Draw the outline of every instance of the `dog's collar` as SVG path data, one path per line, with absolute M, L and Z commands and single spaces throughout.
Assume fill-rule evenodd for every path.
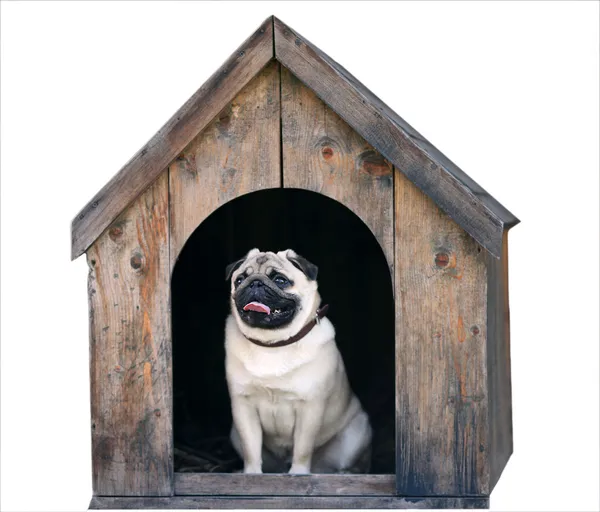
M 289 338 L 272 343 L 267 343 L 254 339 L 246 337 L 246 339 L 256 345 L 263 347 L 272 348 L 290 345 L 300 340 L 308 334 L 320 321 L 326 314 L 330 306 L 326 304 L 317 310 L 313 319 L 309 322 L 296 334 Z

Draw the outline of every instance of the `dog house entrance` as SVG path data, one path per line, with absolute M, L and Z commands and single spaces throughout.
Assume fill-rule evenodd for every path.
M 229 311 L 229 285 L 225 280 L 225 267 L 255 247 L 267 252 L 292 248 L 319 267 L 318 283 L 322 301 L 330 306 L 328 316 L 336 330 L 336 342 L 343 358 L 351 387 L 369 416 L 373 430 L 371 474 L 395 474 L 395 387 L 394 312 L 393 291 L 389 268 L 379 244 L 367 226 L 350 210 L 338 202 L 317 193 L 293 189 L 271 189 L 244 195 L 224 205 L 208 217 L 193 233 L 182 250 L 174 267 L 171 286 L 173 350 L 175 471 L 179 473 L 232 473 L 242 469 L 243 464 L 229 441 L 232 419 L 225 375 L 224 324 Z

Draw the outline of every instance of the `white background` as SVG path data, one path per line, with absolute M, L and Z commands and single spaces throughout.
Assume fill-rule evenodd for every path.
M 414 3 L 162 3 L 156 2 L 2 3 L 2 161 L 2 362 L 2 510 L 85 510 L 91 497 L 91 475 L 88 349 L 87 268 L 84 257 L 70 263 L 70 222 L 76 213 L 157 130 L 268 15 L 275 14 L 337 60 L 523 221 L 510 234 L 510 268 L 515 452 L 491 498 L 492 510 L 599 510 L 598 487 L 598 173 L 598 2 Z

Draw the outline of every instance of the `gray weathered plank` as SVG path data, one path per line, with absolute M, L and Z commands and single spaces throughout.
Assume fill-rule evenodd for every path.
M 131 205 L 123 213 L 86 252 L 90 269 L 89 280 L 93 488 L 96 495 L 145 496 L 168 496 L 172 494 L 173 484 L 171 341 L 169 298 L 168 182 L 166 172 Z
M 442 497 L 365 497 L 361 496 L 349 497 L 318 497 L 314 496 L 262 497 L 243 498 L 207 496 L 175 496 L 168 498 L 151 497 L 139 498 L 115 497 L 92 497 L 89 509 L 247 509 L 485 509 L 489 508 L 489 498 L 485 497 L 476 498 Z
M 364 496 L 396 496 L 395 475 L 338 475 L 334 474 L 304 475 L 243 474 L 209 473 L 175 473 L 175 494 L 179 495 L 268 496 L 302 495 L 311 496 L 341 496 L 345 495 Z
M 274 30 L 276 58 L 314 92 L 353 128 L 430 197 L 467 232 L 496 257 L 500 257 L 503 229 L 518 223 L 518 219 L 444 156 L 341 66 L 308 41 L 275 17 Z
M 396 300 L 397 444 L 397 471 L 398 493 L 406 495 L 487 495 L 489 491 L 486 352 L 486 276 L 485 253 L 477 243 L 402 174 L 395 171 L 396 254 L 395 293 Z
M 299 188 L 321 193 L 342 203 L 359 216 L 371 230 L 381 245 L 393 276 L 393 177 L 391 164 L 311 91 L 286 69 L 282 67 L 282 125 L 283 185 L 287 188 Z
M 213 119 L 256 74 L 267 65 L 273 57 L 273 36 L 272 17 L 269 17 L 230 57 L 174 115 L 91 200 L 73 219 L 71 229 L 71 255 L 73 260 L 83 253 L 101 234 L 117 216 L 165 170 L 167 166 L 199 132 L 207 126 Z
M 234 100 L 218 115 L 216 119 L 183 150 L 169 167 L 170 197 L 171 260 L 173 264 L 188 238 L 201 222 L 216 209 L 230 200 L 246 193 L 262 189 L 280 187 L 280 115 L 279 64 L 273 61 L 237 94 Z
M 490 457 L 490 493 L 497 482 L 513 451 L 510 342 L 510 328 L 508 290 L 508 234 L 506 231 L 503 238 L 503 248 L 501 260 L 490 257 L 486 258 L 488 279 L 487 318 L 488 328 L 487 355 L 488 391 L 489 401 Z

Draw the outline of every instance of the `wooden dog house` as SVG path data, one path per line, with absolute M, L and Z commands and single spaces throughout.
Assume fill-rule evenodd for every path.
M 484 508 L 512 452 L 512 429 L 507 265 L 507 231 L 519 221 L 336 62 L 279 20 L 270 17 L 76 216 L 72 224 L 72 258 L 86 254 L 90 270 L 89 283 L 93 476 L 92 508 Z M 264 189 L 302 189 L 335 200 L 357 215 L 379 243 L 393 289 L 395 348 L 395 462 L 392 474 L 298 476 L 179 472 L 174 467 L 171 301 L 171 275 L 187 240 L 218 209 Z M 210 242 L 199 243 L 210 252 Z

